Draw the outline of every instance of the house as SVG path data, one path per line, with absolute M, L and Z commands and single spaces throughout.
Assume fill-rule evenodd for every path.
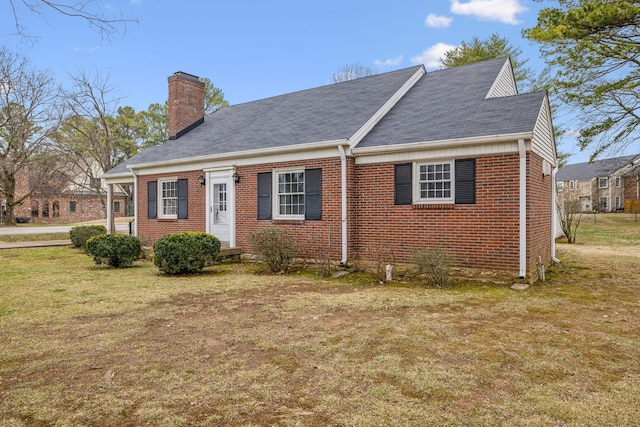
M 358 259 L 373 261 L 383 248 L 398 262 L 408 261 L 415 248 L 437 248 L 452 255 L 460 267 L 503 270 L 521 278 L 536 279 L 541 264 L 548 265 L 554 258 L 554 175 L 556 168 L 556 152 L 547 94 L 543 91 L 518 95 L 510 59 L 500 58 L 470 65 L 427 73 L 423 65 L 227 107 L 205 118 L 202 105 L 203 86 L 195 76 L 179 72 L 169 77 L 169 142 L 141 152 L 102 176 L 108 185 L 133 184 L 135 196 L 135 229 L 138 236 L 150 242 L 167 233 L 199 229 L 218 236 L 225 244 L 249 252 L 248 233 L 267 226 L 279 226 L 287 229 L 296 237 L 304 257 L 333 259 L 345 263 Z
M 40 177 L 34 175 L 26 168 L 16 175 L 15 196 L 16 200 L 32 193 L 21 203 L 14 207 L 14 214 L 18 222 L 47 223 L 76 223 L 97 220 L 105 218 L 105 210 L 103 206 L 107 188 L 102 182 L 100 178 L 92 178 L 78 168 L 71 166 L 64 167 L 65 175 L 59 175 L 59 179 L 48 182 L 46 186 L 38 185 L 39 190 L 31 192 Z M 112 209 L 113 215 L 117 217 L 124 217 L 129 203 L 129 198 L 124 189 L 118 186 L 113 198 Z M 0 190 L 0 223 L 2 223 L 6 209 L 6 198 Z M 95 170 L 93 176 L 101 176 L 101 171 Z
M 638 199 L 638 170 L 640 170 L 640 155 L 630 155 L 620 157 L 597 160 L 590 163 L 589 162 L 568 165 L 559 169 L 556 177 L 558 194 L 577 201 L 581 212 L 597 211 L 602 212 L 613 212 L 621 210 L 634 199 Z

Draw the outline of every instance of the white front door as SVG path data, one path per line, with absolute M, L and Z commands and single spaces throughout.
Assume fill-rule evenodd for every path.
M 233 201 L 234 197 L 231 178 L 228 176 L 217 176 L 211 173 L 208 181 L 209 195 L 209 233 L 217 237 L 222 243 L 223 247 L 228 247 L 235 244 L 235 240 L 232 232 L 232 228 L 234 215 L 233 211 L 234 207 Z

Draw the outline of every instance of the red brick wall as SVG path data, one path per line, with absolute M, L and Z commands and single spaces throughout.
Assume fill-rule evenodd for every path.
M 157 238 L 174 232 L 187 231 L 206 231 L 206 191 L 205 187 L 201 186 L 197 178 L 203 174 L 202 170 L 184 173 L 147 176 L 139 176 L 138 196 L 139 200 L 138 207 L 138 236 L 145 242 L 153 243 Z M 160 178 L 175 177 L 179 179 L 187 178 L 188 187 L 188 219 L 148 219 L 148 206 L 147 183 L 150 181 L 155 181 Z
M 457 265 L 464 267 L 518 269 L 518 155 L 505 155 L 476 158 L 476 205 L 404 205 L 394 206 L 394 164 L 388 164 L 359 166 L 356 173 L 357 201 L 357 233 L 355 237 L 356 252 L 364 259 L 371 258 L 382 248 L 393 251 L 396 260 L 409 260 L 412 250 L 419 248 L 439 249 L 454 256 Z
M 172 138 L 178 133 L 204 117 L 204 83 L 200 82 L 197 77 L 184 73 L 178 72 L 168 78 L 168 129 L 169 137 Z
M 542 169 L 543 160 L 537 155 L 532 153 L 528 153 L 527 162 L 527 277 L 538 278 L 537 260 L 540 255 L 542 263 L 547 267 L 551 261 L 551 251 L 550 253 L 551 239 L 552 211 L 551 212 L 552 182 L 552 176 L 543 176 Z
M 56 195 L 45 198 L 41 197 L 31 197 L 28 216 L 31 216 L 31 222 L 38 223 L 76 223 L 103 219 L 107 219 L 99 197 L 86 195 L 67 195 Z M 112 201 L 120 203 L 120 212 L 114 213 L 114 217 L 124 217 L 126 214 L 126 196 L 119 196 L 115 195 Z M 71 212 L 70 207 L 70 201 L 76 201 L 76 208 L 75 212 Z M 54 203 L 58 202 L 59 208 L 57 216 L 54 215 Z M 43 216 L 44 210 L 48 202 L 48 216 Z
M 236 194 L 237 246 L 248 252 L 250 248 L 247 236 L 252 232 L 270 226 L 278 226 L 288 230 L 296 237 L 301 256 L 317 259 L 326 257 L 329 251 L 332 260 L 340 261 L 341 255 L 341 184 L 340 159 L 338 157 L 324 160 L 284 163 L 275 163 L 246 167 L 240 167 L 236 170 L 242 178 L 240 183 L 236 185 Z M 322 221 L 257 220 L 257 174 L 263 172 L 270 172 L 274 169 L 284 167 L 322 168 Z M 353 169 L 353 160 L 349 165 Z

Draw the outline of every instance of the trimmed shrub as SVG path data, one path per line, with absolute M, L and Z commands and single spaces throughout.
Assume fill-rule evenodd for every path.
M 82 248 L 86 250 L 86 242 L 92 237 L 98 235 L 106 235 L 107 233 L 106 227 L 102 225 L 91 225 L 87 226 L 76 226 L 71 228 L 69 233 L 71 242 L 74 246 L 78 248 Z
M 273 273 L 288 272 L 296 251 L 296 244 L 292 235 L 285 229 L 278 227 L 267 227 L 255 232 L 250 233 L 248 237 L 254 253 L 258 259 L 266 264 Z
M 88 239 L 86 243 L 87 253 L 92 256 L 96 264 L 106 264 L 113 267 L 123 267 L 132 265 L 134 261 L 138 260 L 141 255 L 141 247 L 140 240 L 134 236 L 123 234 L 104 234 L 94 236 Z
M 221 245 L 219 239 L 212 235 L 202 232 L 177 232 L 162 237 L 157 240 L 154 245 L 154 263 L 163 273 L 170 274 L 175 274 L 198 273 L 205 267 L 214 263 L 217 259 Z

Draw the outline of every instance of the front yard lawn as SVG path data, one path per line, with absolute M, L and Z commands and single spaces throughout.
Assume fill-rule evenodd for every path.
M 588 245 L 558 245 L 562 265 L 547 273 L 547 280 L 519 293 L 505 285 L 461 284 L 442 289 L 403 284 L 379 285 L 358 274 L 339 279 L 318 279 L 312 272 L 276 276 L 256 274 L 254 265 L 227 264 L 206 269 L 203 275 L 176 277 L 162 276 L 149 260 L 129 269 L 113 269 L 97 266 L 82 252 L 68 248 L 5 250 L 0 253 L 0 426 L 86 425 L 90 426 L 193 425 L 371 426 L 375 425 L 444 426 L 546 425 L 572 426 L 639 425 L 637 410 L 640 406 L 640 293 L 637 267 L 640 257 L 637 245 L 593 254 Z

